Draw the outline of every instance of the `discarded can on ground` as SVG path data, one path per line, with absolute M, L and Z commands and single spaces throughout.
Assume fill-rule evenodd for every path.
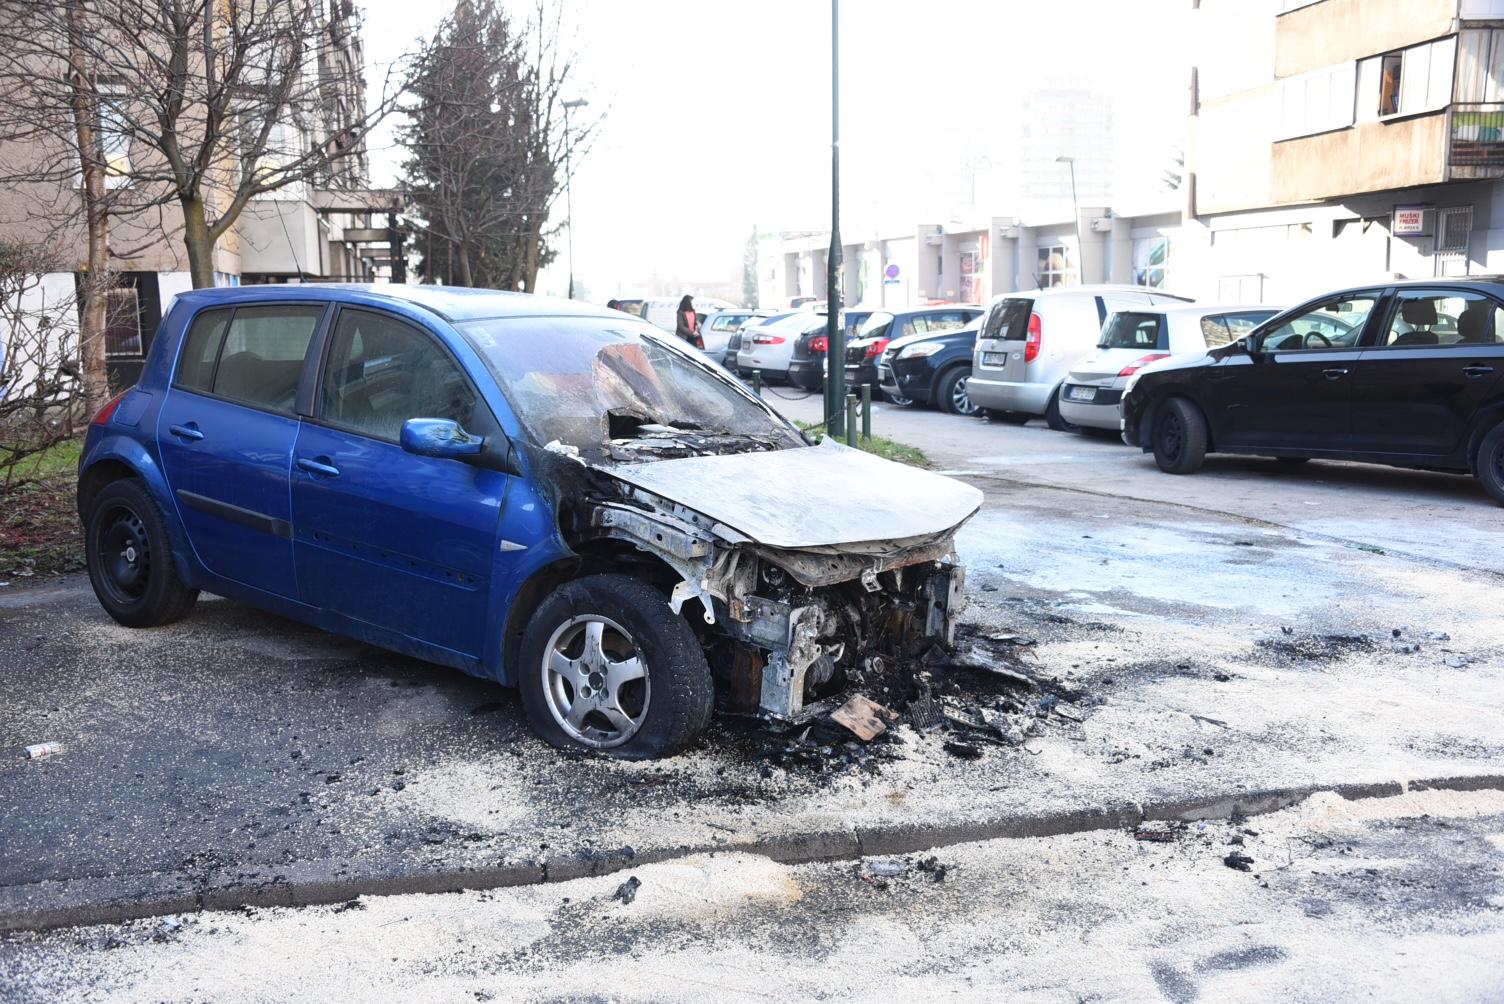
M 24 748 L 27 758 L 32 760 L 43 759 L 58 755 L 64 750 L 61 742 L 52 741 L 38 744 L 29 745 Z

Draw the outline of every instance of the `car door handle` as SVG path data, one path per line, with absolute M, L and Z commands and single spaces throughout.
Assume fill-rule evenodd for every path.
M 1463 367 L 1462 372 L 1467 376 L 1471 378 L 1486 375 L 1494 372 L 1494 368 L 1490 366 L 1479 364 L 1474 364 Z
M 192 441 L 198 441 L 204 439 L 204 433 L 197 428 L 196 424 L 191 422 L 185 425 L 170 425 L 169 430 L 171 435 L 184 439 Z
M 1328 368 L 1323 371 L 1323 375 L 1327 380 L 1332 381 L 1338 380 L 1347 375 L 1350 371 L 1345 368 Z
M 318 459 L 299 458 L 296 463 L 299 468 L 311 474 L 329 477 L 339 476 L 340 472 L 339 468 L 328 462 L 328 458 L 322 457 Z

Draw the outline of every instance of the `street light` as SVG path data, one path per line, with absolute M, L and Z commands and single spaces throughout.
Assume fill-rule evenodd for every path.
M 574 299 L 573 258 L 572 244 L 573 230 L 572 205 L 572 155 L 573 141 L 570 125 L 570 110 L 588 105 L 588 99 L 579 98 L 562 102 L 565 116 L 566 166 L 566 214 L 567 236 L 568 277 L 567 298 Z
M 1080 225 L 1080 216 L 1076 185 L 1076 176 L 1074 168 L 1074 157 L 1066 155 L 1057 156 L 1056 162 L 1068 164 L 1070 171 L 1074 227 L 1077 240 L 1077 262 L 1078 284 L 1084 283 L 1084 245 L 1082 241 Z
M 825 429 L 833 439 L 845 435 L 845 339 L 840 317 L 841 301 L 842 250 L 839 229 L 839 45 L 838 20 L 839 0 L 831 0 L 832 47 L 831 74 L 832 120 L 831 157 L 832 187 L 832 225 L 827 258 L 827 368 L 825 402 Z

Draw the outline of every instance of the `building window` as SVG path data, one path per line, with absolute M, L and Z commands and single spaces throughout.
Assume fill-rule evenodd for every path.
M 1354 123 L 1354 99 L 1357 76 L 1356 64 L 1345 63 L 1279 81 L 1281 117 L 1279 139 L 1289 139 L 1348 127 Z
M 1041 246 L 1038 250 L 1036 277 L 1040 288 L 1076 284 L 1079 280 L 1075 263 L 1067 245 Z
M 1170 240 L 1165 237 L 1149 237 L 1135 240 L 1133 244 L 1133 280 L 1136 285 L 1162 289 L 1166 287 L 1170 253 Z
M 1455 101 L 1467 104 L 1494 103 L 1504 101 L 1504 31 L 1496 29 L 1473 29 L 1460 33 L 1458 46 Z
M 1435 111 L 1446 107 L 1452 101 L 1454 68 L 1457 60 L 1457 35 L 1360 61 L 1358 73 L 1360 117 L 1367 120 Z
M 140 359 L 143 355 L 143 348 L 139 301 L 137 291 L 134 287 L 118 287 L 106 291 L 106 322 L 105 335 L 106 357 L 110 359 Z

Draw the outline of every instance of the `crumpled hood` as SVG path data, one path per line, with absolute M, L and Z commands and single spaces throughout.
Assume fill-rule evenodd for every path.
M 828 437 L 817 447 L 696 457 L 599 468 L 605 473 L 703 514 L 771 548 L 798 549 L 920 537 L 954 530 L 980 508 L 983 496 L 978 489 L 954 479 L 890 461 L 839 444 Z

